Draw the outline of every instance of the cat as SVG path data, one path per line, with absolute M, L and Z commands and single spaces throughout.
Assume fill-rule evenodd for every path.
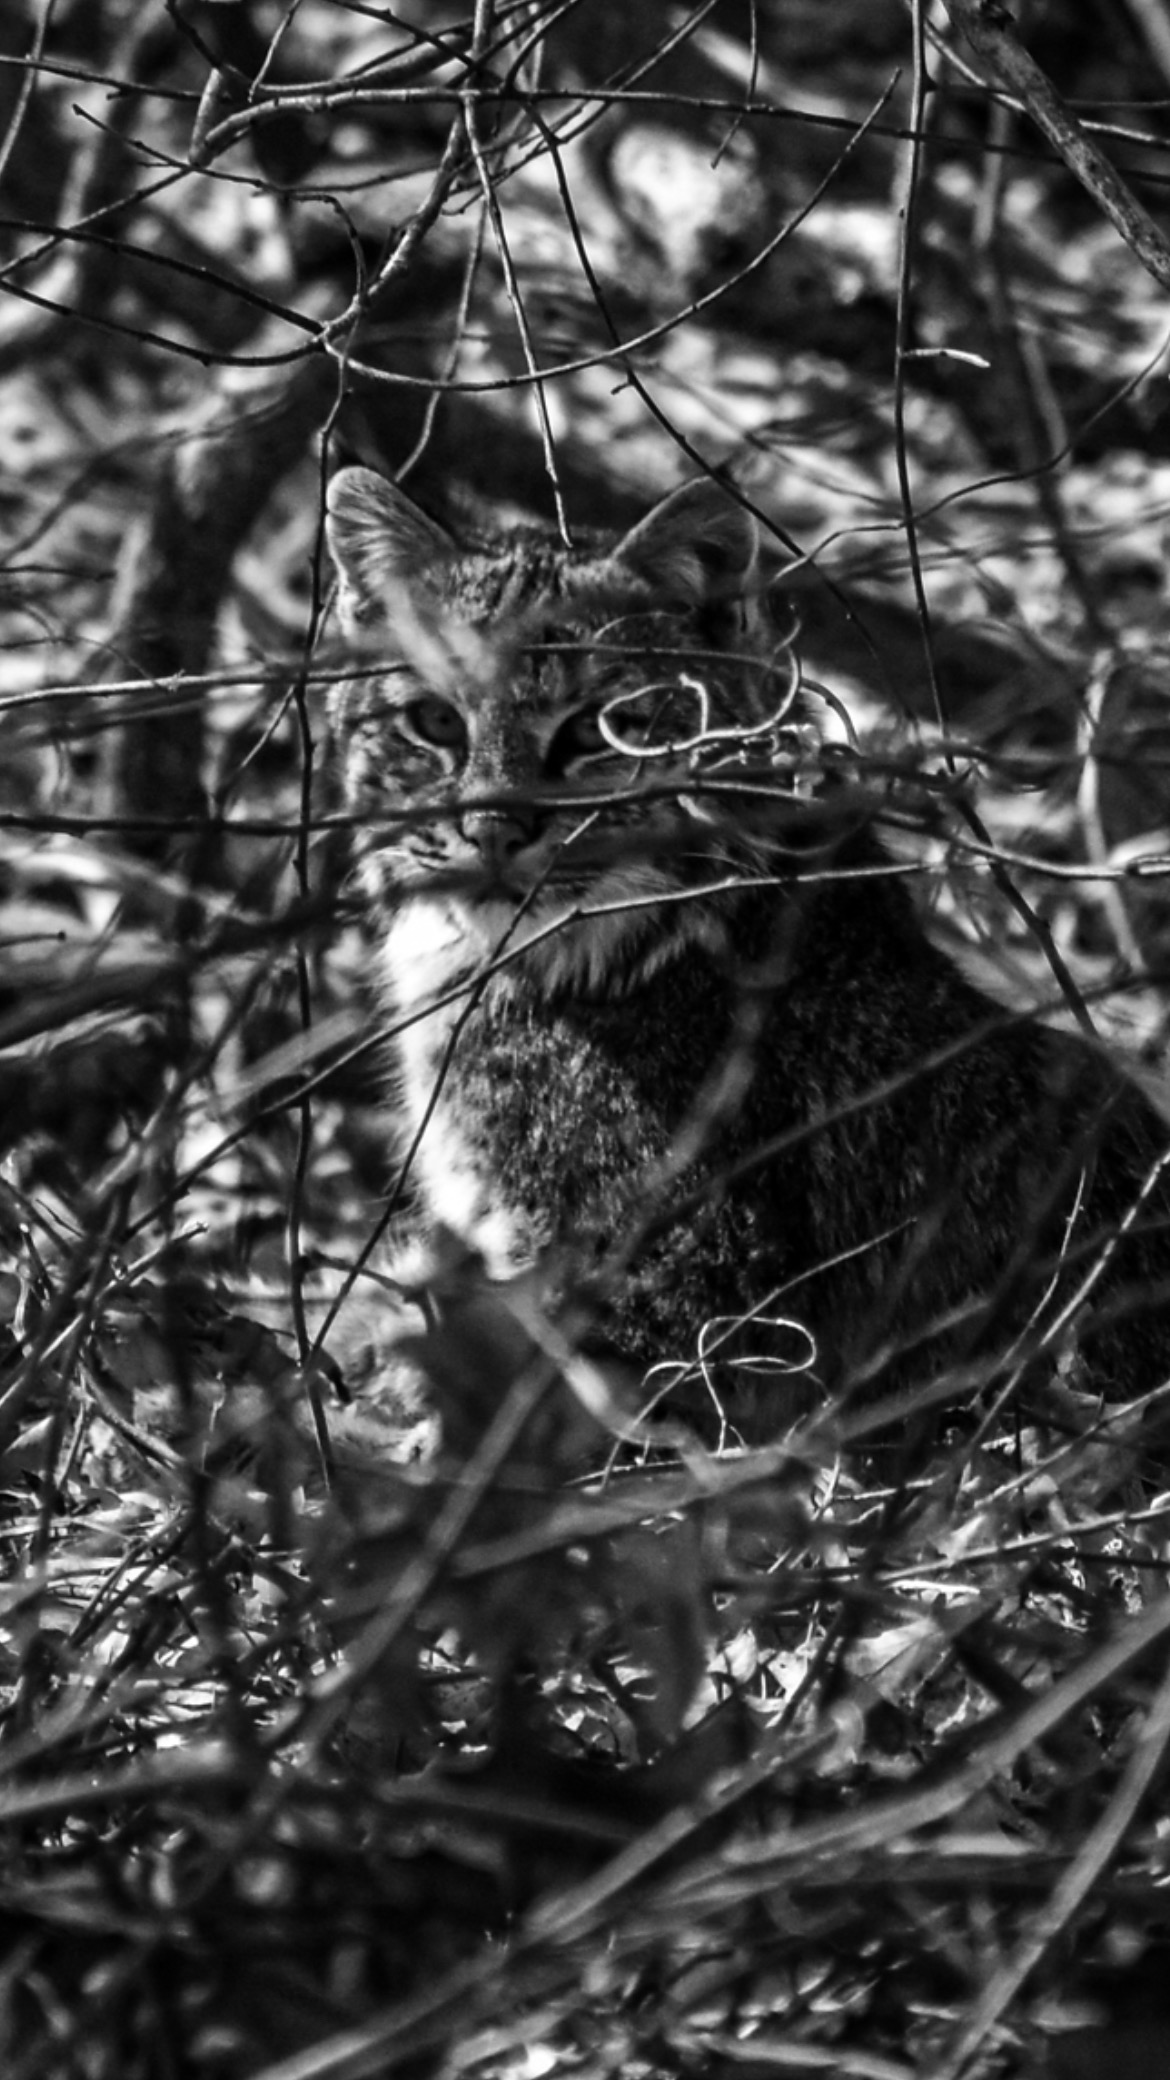
M 659 1385 L 679 1380 L 720 1399 L 743 1435 L 768 1435 L 822 1397 L 880 1397 L 946 1379 L 948 1395 L 1016 1374 L 1028 1355 L 1078 1352 L 1079 1377 L 1110 1399 L 1170 1378 L 1170 1131 L 1147 1099 L 1089 1042 L 995 1007 L 931 940 L 875 827 L 876 804 L 847 786 L 820 785 L 799 689 L 762 597 L 756 523 L 713 479 L 683 485 L 620 538 L 585 536 L 571 547 L 540 526 L 464 541 L 370 469 L 344 467 L 329 485 L 327 528 L 352 674 L 334 698 L 332 724 L 376 956 L 398 1142 L 410 1155 L 413 1231 L 424 1251 L 450 1230 L 502 1281 L 541 1265 L 551 1306 L 585 1292 L 604 1336 Z

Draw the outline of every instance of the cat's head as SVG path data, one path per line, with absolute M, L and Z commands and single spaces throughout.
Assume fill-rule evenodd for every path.
M 551 531 L 523 528 L 471 544 L 458 541 L 389 482 L 365 468 L 349 468 L 330 484 L 328 535 L 339 578 L 339 611 L 354 654 L 354 674 L 336 700 L 334 719 L 349 806 L 359 822 L 367 885 L 388 901 L 422 885 L 444 890 L 470 921 L 496 926 L 510 904 L 535 924 L 556 912 L 627 918 L 618 937 L 649 928 L 647 908 L 697 885 L 719 855 L 718 777 L 763 765 L 794 710 L 789 663 L 760 608 L 757 533 L 753 518 L 710 479 L 671 493 L 625 536 L 568 547 Z

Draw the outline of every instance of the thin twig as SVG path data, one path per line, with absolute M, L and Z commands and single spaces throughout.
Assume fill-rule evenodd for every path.
M 1016 98 L 1144 266 L 1163 287 L 1170 287 L 1170 242 L 1055 89 L 1050 79 L 1019 42 L 1009 10 L 998 0 L 944 0 L 950 16 L 1002 89 Z

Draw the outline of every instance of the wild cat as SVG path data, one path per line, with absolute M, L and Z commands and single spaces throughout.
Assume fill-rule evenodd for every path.
M 994 1007 L 932 942 L 873 827 L 872 806 L 844 791 L 802 792 L 800 720 L 785 656 L 761 602 L 755 522 L 712 480 L 684 485 L 623 536 L 568 545 L 541 527 L 461 541 L 375 472 L 346 467 L 330 483 L 328 530 L 354 671 L 333 705 L 337 752 L 377 946 L 379 996 L 395 1072 L 388 1102 L 410 1161 L 416 1236 L 453 1229 L 500 1279 L 541 1263 L 550 1297 L 591 1285 L 603 1334 L 659 1381 L 697 1366 L 745 1431 L 774 1431 L 813 1394 L 876 1394 L 946 1375 L 971 1389 L 1035 1352 L 1063 1352 L 1076 1328 L 1083 1375 L 1109 1397 L 1170 1377 L 1170 1132 L 1151 1105 L 1091 1044 Z

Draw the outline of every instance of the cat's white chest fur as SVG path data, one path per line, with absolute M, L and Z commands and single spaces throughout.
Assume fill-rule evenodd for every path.
M 524 1221 L 501 1201 L 484 1152 L 475 1148 L 447 1088 L 450 1055 L 461 1021 L 470 1014 L 483 956 L 455 914 L 441 900 L 419 897 L 401 906 L 389 923 L 380 954 L 394 1012 L 392 1035 L 400 1069 L 400 1098 L 408 1146 L 415 1148 L 409 1175 L 424 1202 L 430 1222 L 450 1229 L 483 1256 L 489 1275 L 501 1277 L 514 1273 L 533 1253 Z

